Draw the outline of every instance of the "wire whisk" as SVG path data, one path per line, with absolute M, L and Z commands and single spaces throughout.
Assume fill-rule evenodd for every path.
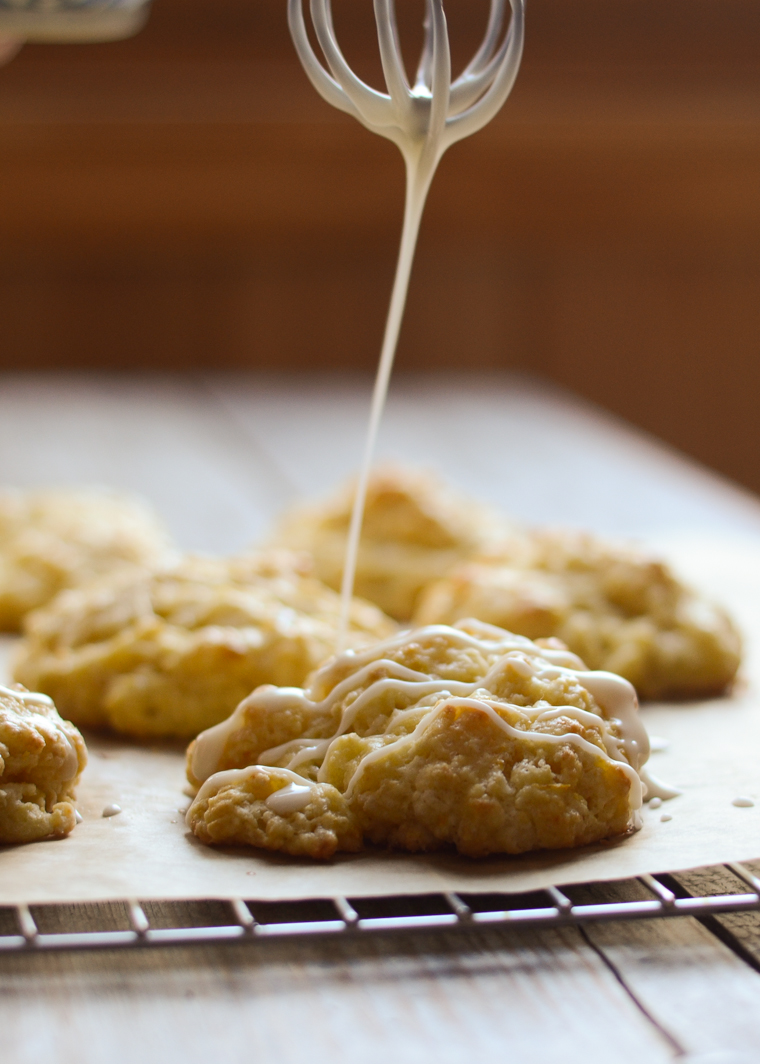
M 443 154 L 451 145 L 483 128 L 493 119 L 508 97 L 516 80 L 523 49 L 525 0 L 508 0 L 511 16 L 507 27 L 507 0 L 492 0 L 483 43 L 460 76 L 452 82 L 450 44 L 443 0 L 426 0 L 424 45 L 413 85 L 408 77 L 401 51 L 394 0 L 373 0 L 380 52 L 387 94 L 370 87 L 352 71 L 342 53 L 335 34 L 331 0 L 310 0 L 311 19 L 324 62 L 319 59 L 309 40 L 303 12 L 303 0 L 288 0 L 289 26 L 298 55 L 313 86 L 327 102 L 357 119 L 364 127 L 396 143 L 405 160 L 407 177 L 405 213 L 398 263 L 373 396 L 363 464 L 357 487 L 343 570 L 341 640 L 345 634 L 354 582 L 368 478 L 398 340 L 422 213 L 432 179 Z

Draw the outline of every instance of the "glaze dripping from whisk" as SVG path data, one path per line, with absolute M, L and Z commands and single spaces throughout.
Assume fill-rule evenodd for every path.
M 492 0 L 483 44 L 460 76 L 452 81 L 450 48 L 443 0 L 426 0 L 425 41 L 414 84 L 410 83 L 401 54 L 394 0 L 374 0 L 379 46 L 387 93 L 378 92 L 357 77 L 346 62 L 335 36 L 330 0 L 311 0 L 311 16 L 324 63 L 318 58 L 308 38 L 301 0 L 288 0 L 289 25 L 298 55 L 313 86 L 329 103 L 359 120 L 366 128 L 396 143 L 406 163 L 406 199 L 399 257 L 371 404 L 362 464 L 356 490 L 345 553 L 338 649 L 345 645 L 370 470 L 385 403 L 399 335 L 422 214 L 432 179 L 442 156 L 451 145 L 483 128 L 498 112 L 511 92 L 519 70 L 524 38 L 524 0 L 509 0 L 512 16 L 505 33 L 507 0 Z

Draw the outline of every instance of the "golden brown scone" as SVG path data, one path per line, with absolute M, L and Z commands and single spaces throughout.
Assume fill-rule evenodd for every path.
M 464 558 L 483 548 L 504 532 L 506 523 L 499 521 L 484 507 L 460 496 L 439 482 L 433 474 L 385 466 L 374 472 L 369 483 L 355 583 L 355 593 L 375 603 L 387 614 L 403 621 L 411 619 L 420 590 L 430 582 L 443 575 Z M 334 589 L 340 590 L 347 536 L 355 489 L 352 483 L 326 502 L 295 511 L 283 520 L 275 537 L 277 544 L 308 551 L 313 557 L 317 576 Z
M 75 789 L 87 760 L 85 743 L 78 730 L 60 717 L 52 701 L 44 695 L 29 692 L 20 686 L 11 688 L 0 686 L 0 844 L 15 844 L 68 835 L 76 825 Z
M 309 575 L 308 559 L 284 550 L 224 559 L 189 556 L 173 564 L 149 570 L 123 572 L 84 587 L 62 593 L 49 606 L 28 616 L 25 635 L 14 660 L 14 678 L 51 695 L 64 714 L 81 726 L 109 728 L 133 737 L 170 736 L 189 738 L 227 717 L 241 699 L 260 683 L 299 684 L 336 649 L 340 602 L 336 594 Z M 396 626 L 371 604 L 353 600 L 348 646 L 364 645 L 390 634 Z
M 433 626 L 407 632 L 367 649 L 341 654 L 313 674 L 304 690 L 262 686 L 241 703 L 229 719 L 199 736 L 188 750 L 188 779 L 199 791 L 186 816 L 189 827 L 203 842 L 248 845 L 319 857 L 357 848 L 362 841 L 422 852 L 450 846 L 469 856 L 575 847 L 627 832 L 633 827 L 643 794 L 638 772 L 648 757 L 649 746 L 632 685 L 616 675 L 587 671 L 581 661 L 555 640 L 542 645 L 471 619 L 453 627 Z
M 419 599 L 415 624 L 452 623 L 460 618 L 473 616 L 534 638 L 557 636 L 593 668 L 620 673 L 634 684 L 643 699 L 704 697 L 723 693 L 734 679 L 741 658 L 741 639 L 727 614 L 682 584 L 664 563 L 630 547 L 612 545 L 587 534 L 554 531 L 529 533 L 512 539 L 504 548 L 458 566 L 446 577 L 431 584 Z
M 140 501 L 108 491 L 92 489 L 67 489 L 24 491 L 5 489 L 0 492 L 0 630 L 17 631 L 26 612 L 48 603 L 61 589 L 78 585 L 122 565 L 153 564 L 169 552 L 168 536 L 154 514 Z

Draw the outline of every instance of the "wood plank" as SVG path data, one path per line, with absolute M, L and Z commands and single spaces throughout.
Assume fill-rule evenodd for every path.
M 620 975 L 631 992 L 656 1022 L 663 1026 L 687 1054 L 729 1054 L 715 1058 L 739 1062 L 754 1060 L 760 1038 L 760 975 L 747 965 L 697 921 L 690 918 L 629 922 L 619 921 L 588 925 L 583 932 Z M 585 903 L 632 900 L 652 897 L 641 884 L 634 881 L 568 890 L 574 901 Z
M 646 1019 L 592 949 L 572 930 L 542 933 L 400 936 L 368 942 L 293 943 L 246 947 L 158 950 L 140 953 L 1 958 L 0 963 L 0 1003 L 4 1057 L 15 1064 L 32 1064 L 47 1056 L 62 1064 L 128 1064 L 182 1061 L 194 1064 L 217 1058 L 302 1061 L 306 1052 L 314 1064 L 429 1060 L 450 1064 L 472 1059 L 498 1059 L 506 1053 L 526 1064 L 554 1058 L 576 1064 L 599 1059 L 614 1047 L 615 1061 L 670 1061 L 672 1048 Z
M 371 384 L 369 377 L 301 377 L 261 375 L 147 376 L 52 375 L 18 374 L 6 378 L 0 394 L 0 441 L 4 482 L 26 486 L 54 483 L 101 483 L 142 493 L 157 505 L 184 546 L 221 551 L 236 549 L 265 534 L 274 515 L 286 505 L 325 493 L 356 470 L 362 446 Z M 699 528 L 703 534 L 755 536 L 760 532 L 760 508 L 753 498 L 560 390 L 516 375 L 497 374 L 462 378 L 401 378 L 394 384 L 381 437 L 380 457 L 436 468 L 444 478 L 525 520 L 548 523 L 559 521 L 618 535 L 656 536 Z M 548 463 L 557 480 L 553 493 L 535 491 Z M 505 461 L 504 455 L 519 455 L 519 461 Z
M 264 532 L 281 489 L 264 455 L 226 420 L 201 385 L 187 378 L 51 377 L 17 376 L 5 379 L 0 394 L 0 451 L 3 457 L 3 482 L 25 487 L 58 484 L 99 484 L 140 493 L 152 501 L 183 548 L 222 552 L 242 549 Z
M 745 912 L 725 915 L 713 918 L 710 922 L 713 929 L 718 928 L 718 933 L 724 933 L 729 946 L 736 947 L 743 956 L 760 968 L 760 914 L 753 912 Z M 703 896 L 711 894 L 731 894 L 747 892 L 748 888 L 729 871 L 720 867 L 699 869 L 677 874 L 674 878 L 692 896 Z M 746 866 L 756 874 L 760 874 L 760 863 L 750 863 Z
M 562 390 L 511 373 L 444 377 L 402 376 L 394 380 L 380 436 L 379 457 L 433 469 L 463 490 L 530 522 L 568 524 L 616 535 L 649 537 L 700 530 L 703 535 L 755 537 L 760 530 L 760 509 L 754 498 Z M 204 380 L 255 448 L 268 454 L 294 502 L 300 497 L 318 497 L 355 472 L 360 462 L 371 386 L 370 377 L 325 376 L 208 375 Z M 551 472 L 551 490 L 536 490 Z

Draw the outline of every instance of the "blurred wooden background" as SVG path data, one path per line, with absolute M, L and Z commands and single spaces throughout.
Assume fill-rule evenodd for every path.
M 376 361 L 400 226 L 403 174 L 397 150 L 322 103 L 305 80 L 286 35 L 285 0 L 157 0 L 148 27 L 131 42 L 91 46 L 29 46 L 0 75 L 0 369 L 369 369 Z M 400 370 L 521 368 L 546 375 L 620 413 L 754 489 L 760 489 L 760 358 L 760 7 L 755 0 L 529 0 L 526 57 L 513 97 L 491 128 L 452 150 L 436 179 L 426 217 L 399 359 Z M 337 26 L 350 59 L 370 77 L 377 71 L 369 1 L 335 0 Z M 458 56 L 471 50 L 485 18 L 486 0 L 447 0 Z M 421 2 L 398 0 L 413 46 Z

